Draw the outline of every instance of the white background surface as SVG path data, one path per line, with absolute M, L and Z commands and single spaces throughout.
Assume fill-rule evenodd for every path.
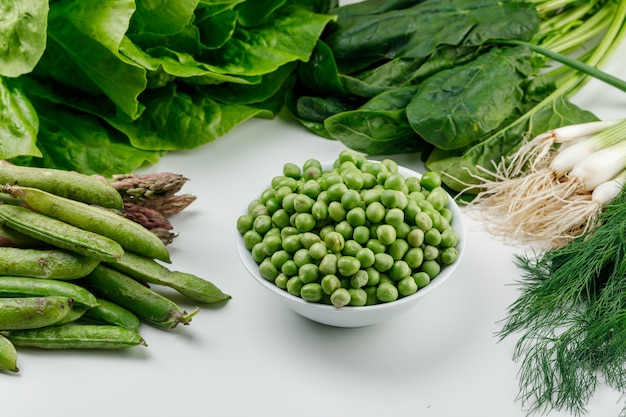
M 0 374 L 0 417 L 31 417 L 44 415 L 131 416 L 214 416 L 218 417 L 269 416 L 358 416 L 407 415 L 433 417 L 490 416 L 525 416 L 520 403 L 516 402 L 518 365 L 511 360 L 514 337 L 498 343 L 494 335 L 508 307 L 518 293 L 513 283 L 520 276 L 512 261 L 512 254 L 523 249 L 502 244 L 481 230 L 480 226 L 467 217 L 468 251 L 453 278 L 409 312 L 389 322 L 370 327 L 354 329 L 331 328 L 300 317 L 275 300 L 270 293 L 252 280 L 239 260 L 235 247 L 235 225 L 238 214 L 272 177 L 279 174 L 285 162 L 303 163 L 306 159 L 333 160 L 344 147 L 339 143 L 316 137 L 284 115 L 274 120 L 250 120 L 216 141 L 192 151 L 173 153 L 146 171 L 170 171 L 183 174 L 192 180 L 182 190 L 197 195 L 197 200 L 184 212 L 171 220 L 180 234 L 170 246 L 173 262 L 171 268 L 202 275 L 234 297 L 225 306 L 215 309 L 203 308 L 190 325 L 167 332 L 145 325 L 140 330 L 150 347 L 110 352 L 43 351 L 19 349 L 20 374 Z M 572 100 L 603 119 L 626 117 L 626 94 L 594 80 Z M 600 387 L 589 405 L 589 416 L 617 416 L 622 407 L 619 393 Z M 626 79 L 623 66 L 624 44 L 604 70 Z M 423 169 L 415 155 L 397 155 L 396 162 L 418 171 Z M 552 411 L 551 417 L 569 415 Z M 194 307 L 180 300 L 183 306 Z

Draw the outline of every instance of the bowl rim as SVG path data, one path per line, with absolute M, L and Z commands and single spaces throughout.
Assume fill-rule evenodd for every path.
M 454 216 L 451 225 L 459 236 L 459 241 L 455 247 L 459 251 L 459 256 L 455 262 L 444 266 L 441 273 L 431 280 L 429 284 L 421 288 L 416 292 L 410 295 L 402 297 L 390 302 L 361 306 L 350 306 L 336 307 L 332 305 L 307 301 L 292 294 L 260 276 L 258 272 L 258 264 L 253 260 L 250 252 L 243 243 L 243 237 L 236 229 L 236 247 L 241 261 L 248 272 L 257 282 L 268 290 L 281 296 L 284 301 L 312 310 L 331 313 L 344 312 L 341 314 L 355 314 L 385 309 L 391 306 L 399 307 L 404 304 L 414 303 L 447 282 L 459 265 L 466 248 L 466 235 L 465 224 L 460 207 L 448 192 L 448 205 Z M 398 164 L 398 171 L 406 178 L 410 176 L 420 178 L 421 174 L 416 171 Z M 324 172 L 333 166 L 334 160 L 321 162 Z M 438 278 L 445 270 L 445 274 L 440 281 Z M 242 214 L 248 212 L 245 207 Z M 253 198 L 258 198 L 263 191 Z M 371 162 L 381 162 L 373 160 L 367 159 Z

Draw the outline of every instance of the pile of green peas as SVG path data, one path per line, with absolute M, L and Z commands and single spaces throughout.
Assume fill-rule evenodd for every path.
M 257 264 L 260 275 L 280 288 L 308 302 L 331 304 L 336 307 L 371 305 L 390 302 L 413 294 L 436 278 L 443 268 L 457 260 L 459 237 L 451 225 L 452 213 L 447 206 L 449 194 L 442 188 L 440 175 L 429 170 L 420 177 L 404 177 L 393 160 L 371 161 L 351 150 L 343 150 L 333 164 L 332 169 L 324 171 L 319 160 L 309 159 L 301 167 L 292 163 L 285 163 L 282 175 L 273 178 L 270 186 L 248 205 L 246 213 L 238 218 L 237 227 L 244 244 Z

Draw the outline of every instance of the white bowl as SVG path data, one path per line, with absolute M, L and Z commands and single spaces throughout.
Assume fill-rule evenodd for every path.
M 440 274 L 433 278 L 429 284 L 421 288 L 415 293 L 391 302 L 365 306 L 346 306 L 339 308 L 331 305 L 309 302 L 293 295 L 282 289 L 260 276 L 258 272 L 258 265 L 252 257 L 251 252 L 245 247 L 241 234 L 237 232 L 236 246 L 241 260 L 243 264 L 255 281 L 274 294 L 293 311 L 313 321 L 331 326 L 349 328 L 370 326 L 386 321 L 403 313 L 412 308 L 422 299 L 445 283 L 453 274 L 460 262 L 465 252 L 465 234 L 463 218 L 459 207 L 449 195 L 447 207 L 452 211 L 452 220 L 451 225 L 460 238 L 456 247 L 458 251 L 458 258 L 454 263 L 442 267 Z M 420 177 L 419 173 L 399 165 L 398 170 L 405 178 L 412 177 Z M 321 163 L 324 170 L 331 170 L 333 162 Z

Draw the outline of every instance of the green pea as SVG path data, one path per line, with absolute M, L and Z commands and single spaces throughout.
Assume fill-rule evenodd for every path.
M 304 248 L 301 248 L 294 253 L 293 258 L 294 261 L 298 267 L 301 267 L 312 262 L 308 249 Z
M 397 173 L 393 173 L 385 179 L 384 185 L 383 183 L 385 189 L 389 189 L 394 190 L 401 191 L 405 190 L 406 186 L 404 178 L 401 174 Z
M 274 281 L 274 284 L 279 288 L 285 290 L 287 289 L 287 283 L 289 279 L 289 276 L 281 272 L 277 276 Z
M 283 274 L 289 277 L 296 275 L 298 271 L 298 266 L 293 259 L 291 259 L 285 262 L 284 262 L 280 269 Z
M 444 208 L 440 210 L 440 212 L 443 218 L 444 218 L 449 222 L 447 223 L 451 223 L 453 219 L 453 215 L 451 210 L 449 208 L 445 207 Z
M 301 232 L 305 232 L 313 230 L 316 226 L 316 220 L 311 213 L 297 213 L 295 220 L 295 227 Z
M 378 300 L 384 303 L 391 302 L 397 300 L 399 295 L 397 287 L 392 284 L 384 282 L 378 285 L 376 293 Z
M 408 223 L 404 222 L 403 222 L 394 227 L 396 231 L 396 235 L 397 239 L 406 239 L 408 235 L 412 228 Z
M 344 247 L 345 243 L 345 239 L 344 239 L 343 235 L 335 231 L 331 231 L 326 234 L 324 240 L 329 251 L 337 253 L 342 251 Z
M 266 257 L 267 256 L 265 252 L 264 244 L 262 242 L 258 242 L 260 243 L 255 244 L 251 250 L 251 254 L 254 261 L 258 264 L 262 262 Z
M 258 271 L 260 276 L 269 281 L 273 282 L 278 274 L 278 270 L 274 264 L 272 264 L 271 260 L 266 258 L 261 263 L 258 267 Z
M 441 270 L 441 266 L 435 261 L 437 260 L 425 260 L 421 266 L 422 271 L 427 273 L 431 279 L 435 278 L 439 274 Z
M 333 253 L 327 253 L 320 262 L 318 266 L 321 274 L 326 275 L 333 275 L 337 273 L 337 266 L 338 256 Z
M 366 304 L 364 305 L 375 305 L 379 303 L 379 301 L 376 295 L 376 293 L 377 287 L 373 286 L 369 286 L 363 289 L 366 293 L 367 298 L 366 299 Z
M 323 276 L 320 283 L 321 287 L 325 294 L 330 295 L 335 291 L 341 287 L 341 281 L 336 275 L 332 274 L 328 274 Z
M 319 283 L 315 283 L 311 282 L 312 283 L 307 283 L 303 285 L 300 291 L 300 295 L 303 300 L 310 302 L 318 302 L 322 299 L 323 293 L 322 287 Z
M 292 214 L 296 212 L 295 210 L 295 206 L 294 205 L 295 199 L 298 194 L 293 192 L 284 196 L 281 203 L 282 207 L 287 213 Z
M 304 232 L 300 234 L 300 239 L 302 244 L 304 248 L 310 249 L 312 245 L 321 241 L 322 240 L 319 235 L 313 232 Z
M 375 286 L 379 284 L 381 279 L 381 274 L 376 268 L 372 267 L 368 267 L 364 270 L 367 272 L 368 278 L 367 286 Z
M 349 292 L 346 288 L 337 288 L 330 296 L 330 300 L 333 306 L 340 308 L 349 304 L 351 300 L 351 296 Z
M 280 229 L 280 234 L 281 238 L 283 241 L 289 236 L 299 236 L 300 232 L 294 227 L 290 226 L 286 226 Z
M 341 221 L 335 225 L 335 232 L 340 233 L 344 238 L 344 240 L 348 240 L 352 238 L 353 233 L 354 229 L 347 221 Z
M 423 244 L 424 240 L 424 230 L 423 230 L 419 228 L 413 228 L 408 234 L 406 239 L 408 243 L 411 247 L 419 247 Z
M 391 268 L 389 269 L 388 273 L 391 279 L 395 281 L 399 281 L 406 277 L 411 275 L 412 271 L 411 267 L 410 267 L 406 261 L 402 260 L 398 260 L 393 263 Z
M 428 245 L 437 246 L 441 243 L 442 239 L 442 235 L 441 234 L 437 229 L 433 228 L 430 229 L 426 231 L 425 230 L 424 238 L 424 242 Z
M 392 225 L 382 224 L 377 228 L 376 233 L 377 239 L 384 245 L 389 245 L 394 242 L 397 236 L 396 229 Z
M 324 241 L 319 241 L 310 246 L 309 251 L 310 257 L 314 260 L 318 261 L 322 259 L 328 254 L 328 250 Z
M 415 177 L 409 177 L 405 179 L 405 183 L 407 187 L 409 193 L 414 192 L 418 192 L 421 190 L 420 179 L 421 178 Z
M 376 188 L 369 188 L 361 190 L 361 200 L 366 206 L 369 205 L 374 202 L 380 202 L 380 190 Z
M 284 176 L 297 179 L 300 178 L 301 174 L 301 170 L 299 166 L 293 163 L 286 163 L 283 165 L 283 169 L 282 171 Z
M 362 306 L 366 305 L 367 301 L 367 295 L 366 291 L 362 288 L 349 288 L 348 291 L 350 295 L 350 300 L 349 305 L 354 306 Z
M 272 263 L 273 264 L 274 264 L 276 268 L 280 269 L 283 265 L 286 262 L 291 259 L 291 254 L 284 250 L 277 250 L 271 255 L 270 259 Z
M 320 183 L 314 179 L 310 179 L 305 181 L 302 185 L 301 189 L 301 193 L 313 199 L 317 199 L 322 190 Z M 307 171 L 307 178 L 309 175 Z
M 397 286 L 399 294 L 402 296 L 408 296 L 413 294 L 417 292 L 418 286 L 415 281 L 413 277 L 409 275 L 398 282 Z
M 386 209 L 384 205 L 380 202 L 374 201 L 367 206 L 365 210 L 367 220 L 368 220 L 372 223 L 379 223 L 383 221 L 385 217 L 386 213 Z
M 381 193 L 381 203 L 387 208 L 397 208 L 404 209 L 408 203 L 408 199 L 406 195 L 400 191 L 391 189 L 384 189 Z
M 457 249 L 453 247 L 447 247 L 442 250 L 440 255 L 442 263 L 449 265 L 455 262 L 458 258 L 459 254 Z
M 432 229 L 433 225 L 433 221 L 431 217 L 425 212 L 421 212 L 416 216 L 415 220 L 416 226 L 420 229 L 425 232 L 428 230 Z
M 431 280 L 429 274 L 423 271 L 420 271 L 413 274 L 413 278 L 418 287 L 418 288 L 422 288 L 429 284 Z
M 451 228 L 446 228 L 441 234 L 441 240 L 440 245 L 445 248 L 450 248 L 454 247 L 458 244 L 459 240 L 459 236 L 455 230 Z
M 438 173 L 431 171 L 426 171 L 422 176 L 420 180 L 420 185 L 424 188 L 429 191 L 441 186 L 442 183 L 440 175 Z
M 243 235 L 246 232 L 252 229 L 253 223 L 252 215 L 247 214 L 246 215 L 242 215 L 238 217 L 236 226 L 239 233 Z
M 330 171 L 323 174 L 319 181 L 321 187 L 323 191 L 328 191 L 329 188 L 335 184 L 339 184 L 343 183 L 343 179 L 340 174 L 334 171 Z
M 373 251 L 369 248 L 365 247 L 361 247 L 356 253 L 355 256 L 360 263 L 362 268 L 368 268 L 374 265 L 375 261 L 375 255 Z
M 451 228 L 449 221 L 440 213 L 439 214 L 438 218 L 438 222 L 435 226 L 436 229 L 441 233 L 445 230 Z
M 316 220 L 325 220 L 329 218 L 329 206 L 323 201 L 318 200 L 312 205 L 311 209 L 311 213 Z
M 370 230 L 367 226 L 363 225 L 359 225 L 359 226 L 354 227 L 353 236 L 352 236 L 355 241 L 361 244 L 366 244 L 367 242 L 370 238 Z
M 421 209 L 414 200 L 410 199 L 408 201 L 407 207 L 405 207 L 404 212 L 404 219 L 409 225 L 414 226 L 415 224 L 415 217 L 422 211 Z
M 242 237 L 244 245 L 248 250 L 252 250 L 252 249 L 256 244 L 261 242 L 262 241 L 262 237 L 257 231 L 253 230 L 248 230 L 250 231 L 245 232 L 243 236 Z
M 386 223 L 391 225 L 395 227 L 396 226 L 400 225 L 404 221 L 405 215 L 404 211 L 396 207 L 395 208 L 391 208 L 387 210 L 386 214 L 384 219 Z
M 322 240 L 325 240 L 328 233 L 334 231 L 334 225 L 332 224 L 329 224 L 322 226 L 319 230 L 318 234 Z
M 274 196 L 274 197 L 282 206 L 285 197 L 290 194 L 292 194 L 293 190 L 288 186 L 284 185 L 277 188 L 276 189 Z
M 302 167 L 303 171 L 305 171 L 310 168 L 316 168 L 320 170 L 322 169 L 322 165 L 320 161 L 314 158 L 309 158 L 311 159 L 308 159 L 304 162 Z
M 328 195 L 331 200 L 331 201 L 335 201 L 340 202 L 344 194 L 348 191 L 348 187 L 342 182 L 338 183 L 336 183 L 329 186 L 327 190 Z
M 373 174 L 365 172 L 362 172 L 361 177 L 362 175 L 363 183 L 363 188 L 361 189 L 370 189 L 376 185 L 377 183 L 377 178 Z
M 352 288 L 359 288 L 363 287 L 367 285 L 369 280 L 368 274 L 365 270 L 361 269 L 360 268 L 350 279 L 350 284 Z
M 340 201 L 342 205 L 346 211 L 356 207 L 359 207 L 362 203 L 361 197 L 359 192 L 355 190 L 349 189 L 342 195 Z
M 294 253 L 299 250 L 303 248 L 300 235 L 289 235 L 282 238 L 282 248 L 289 253 Z
M 386 250 L 386 246 L 381 242 L 377 239 L 371 239 L 366 243 L 366 247 L 376 254 L 379 253 L 384 253 Z
M 374 161 L 370 162 L 363 168 L 364 172 L 365 172 L 374 176 L 376 176 L 381 172 L 387 171 L 386 167 L 382 164 L 379 162 L 372 162 Z
M 360 263 L 356 257 L 352 256 L 342 256 L 338 258 L 337 265 L 338 270 L 339 274 L 345 277 L 351 276 L 357 272 L 361 267 Z
M 346 210 L 340 202 L 336 201 L 331 201 L 328 205 L 328 215 L 333 221 L 338 222 L 343 221 L 346 217 Z
M 357 191 L 362 189 L 364 185 L 364 179 L 362 174 L 359 169 L 349 169 L 342 173 L 343 180 L 347 187 L 352 190 L 357 190 Z
M 357 252 L 362 248 L 362 245 L 352 239 L 349 239 L 345 241 L 344 248 L 342 251 L 342 255 L 352 256 L 356 256 Z
M 394 262 L 393 258 L 387 253 L 375 253 L 375 261 L 374 266 L 378 271 L 383 272 L 388 271 L 393 266 Z
M 441 186 L 433 188 L 427 197 L 427 201 L 431 203 L 434 209 L 438 211 L 442 210 L 446 205 L 448 201 L 448 194 Z
M 312 198 L 304 194 L 297 194 L 294 198 L 294 203 L 293 201 L 295 211 L 301 213 L 307 213 L 311 211 L 312 207 L 315 202 Z
M 318 282 L 320 274 L 318 266 L 315 264 L 304 264 L 299 267 L 298 275 L 304 284 L 315 282 Z
M 271 234 L 273 235 L 267 235 L 264 237 L 262 242 L 264 251 L 266 256 L 270 256 L 275 252 L 282 249 L 282 241 L 279 235 Z
M 398 260 L 403 259 L 405 255 L 409 248 L 409 245 L 405 239 L 397 239 L 389 245 L 388 252 L 393 258 L 394 260 Z
M 425 245 L 423 249 L 424 257 L 425 260 L 427 261 L 436 260 L 439 255 L 439 250 L 437 247 L 430 245 Z
M 354 227 L 361 226 L 365 225 L 367 220 L 366 214 L 365 210 L 361 207 L 355 207 L 351 209 L 346 213 L 346 219 L 349 224 Z
M 292 276 L 287 282 L 286 286 L 288 293 L 294 296 L 299 297 L 301 293 L 301 290 L 304 285 L 299 276 L 295 275 L 297 276 Z
M 424 253 L 422 247 L 413 247 L 408 250 L 403 259 L 412 269 L 416 269 L 423 263 L 424 257 Z

